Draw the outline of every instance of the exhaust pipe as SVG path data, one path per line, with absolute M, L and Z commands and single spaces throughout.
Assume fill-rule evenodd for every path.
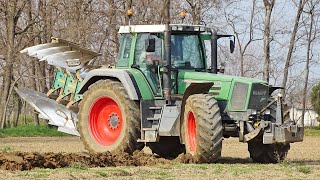
M 217 44 L 218 36 L 216 30 L 212 29 L 211 30 L 211 36 L 212 34 L 211 41 L 211 73 L 217 74 L 218 69 L 217 66 Z
M 233 40 L 230 40 L 230 53 L 232 53 L 234 52 L 235 44 L 234 45 L 235 40 L 235 36 L 233 35 L 218 35 L 216 31 L 217 30 L 211 29 L 211 65 L 210 69 L 209 69 L 211 73 L 217 74 L 218 70 L 217 63 L 218 60 L 217 55 L 217 42 L 219 38 L 223 38 L 227 37 L 229 38 L 233 37 Z M 224 68 L 219 70 L 222 73 L 224 73 Z
M 166 3 L 165 8 L 166 6 L 165 13 L 165 23 L 164 42 L 165 54 L 164 59 L 163 78 L 163 90 L 164 96 L 166 100 L 168 105 L 171 105 L 171 61 L 171 30 L 169 25 L 170 23 L 170 1 L 168 0 Z

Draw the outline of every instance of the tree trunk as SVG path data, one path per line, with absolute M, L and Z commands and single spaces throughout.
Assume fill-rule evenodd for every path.
M 199 25 L 201 22 L 201 7 L 200 7 L 201 5 L 200 0 L 197 0 L 195 6 L 195 14 L 193 18 L 194 24 Z
M 243 78 L 244 74 L 244 52 L 243 54 L 242 50 L 240 50 L 240 76 L 242 76 Z
M 313 37 L 315 37 L 312 32 L 313 31 L 314 19 L 314 7 L 311 7 L 310 14 L 310 23 L 309 30 L 307 34 L 307 53 L 306 57 L 307 59 L 305 69 L 306 72 L 304 86 L 303 93 L 303 97 L 302 114 L 302 122 L 304 122 L 305 116 L 305 112 L 307 97 L 307 91 L 309 76 L 309 66 L 311 58 L 311 45 L 313 41 Z M 316 33 L 315 31 L 314 33 Z
M 16 110 L 13 117 L 13 127 L 17 127 L 18 125 L 19 117 L 21 113 L 22 105 L 22 103 L 21 103 L 19 95 L 17 93 L 13 92 L 14 94 L 13 93 L 13 98 L 17 107 L 15 108 Z
M 6 108 L 5 108 L 8 98 L 11 85 L 11 81 L 13 74 L 13 64 L 14 48 L 15 28 L 16 7 L 17 3 L 15 0 L 13 0 L 7 2 L 6 13 L 6 18 L 5 16 L 6 24 L 6 35 L 7 41 L 6 48 L 7 46 L 6 53 L 6 63 L 4 67 L 4 72 L 3 81 L 4 85 L 0 104 L 0 112 L 1 124 L 0 128 L 5 128 L 6 126 Z
M 197 25 L 201 23 L 201 6 L 200 8 L 201 3 L 200 0 L 196 0 L 195 4 L 194 2 L 193 4 L 193 0 L 187 0 L 188 5 L 189 3 L 190 9 L 190 13 L 192 17 L 193 23 L 194 24 L 196 24 Z
M 111 26 L 115 28 L 112 28 L 111 32 L 112 36 L 112 40 L 113 39 L 115 43 L 115 47 L 114 52 L 118 52 L 119 50 L 118 33 L 117 28 L 116 28 L 118 24 L 117 19 L 116 10 L 117 6 L 116 8 L 116 2 L 118 1 L 113 0 L 109 0 L 110 6 L 111 7 L 109 11 L 110 23 Z
M 305 2 L 304 0 L 300 0 L 299 3 L 297 10 L 295 19 L 293 32 L 291 33 L 291 37 L 290 41 L 289 48 L 285 64 L 284 69 L 284 74 L 283 78 L 282 87 L 284 87 L 284 90 L 283 88 L 282 92 L 284 98 L 286 95 L 286 86 L 288 78 L 289 68 L 291 61 L 291 59 L 296 40 L 296 36 L 298 29 L 299 25 L 300 17 L 302 13 Z
M 42 31 L 43 29 L 43 34 L 42 38 L 41 43 L 46 43 L 51 40 L 50 39 L 48 32 L 48 12 L 47 3 L 50 3 L 42 0 L 39 6 L 41 7 L 40 10 L 41 16 L 43 19 L 43 24 Z M 38 63 L 39 65 L 38 73 L 40 78 L 39 77 L 38 83 L 39 81 L 39 87 L 38 91 L 43 92 L 47 92 L 48 90 L 46 86 L 46 82 L 44 78 L 46 77 L 46 62 L 44 61 Z
M 36 72 L 37 60 L 34 59 L 30 62 L 32 63 L 31 70 L 32 78 L 31 76 L 32 82 L 31 81 L 32 88 L 33 90 L 37 90 L 36 78 L 37 76 Z M 32 19 L 32 1 L 27 1 L 28 5 L 27 3 L 28 18 L 28 22 L 31 23 Z M 33 113 L 33 117 L 35 125 L 40 125 L 38 115 L 35 113 Z M 31 46 L 34 45 L 34 41 L 32 37 L 28 37 L 31 39 L 30 44 Z M 30 31 L 33 32 L 33 27 L 29 27 Z
M 264 28 L 264 61 L 263 76 L 263 80 L 269 82 L 269 76 L 270 58 L 270 25 L 271 17 L 275 1 L 273 0 L 270 2 L 268 0 L 264 0 L 265 11 Z

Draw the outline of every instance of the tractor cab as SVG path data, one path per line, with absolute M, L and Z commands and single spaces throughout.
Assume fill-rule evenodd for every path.
M 161 75 L 163 71 L 165 53 L 164 50 L 164 39 L 165 25 L 137 25 L 133 26 L 121 26 L 119 31 L 120 37 L 120 42 L 121 46 L 119 50 L 118 60 L 116 66 L 118 68 L 134 68 L 140 71 L 146 78 L 155 96 L 163 96 L 162 76 Z M 172 90 L 175 95 L 179 92 L 178 86 L 179 72 L 184 72 L 188 71 L 197 72 L 213 72 L 210 70 L 216 68 L 216 57 L 213 61 L 208 67 L 207 63 L 205 41 L 212 41 L 213 34 L 213 30 L 207 27 L 199 25 L 170 25 L 171 34 L 170 38 L 171 56 L 172 85 Z M 225 35 L 225 37 L 231 37 L 231 35 Z M 210 51 L 216 51 L 216 46 L 215 48 Z

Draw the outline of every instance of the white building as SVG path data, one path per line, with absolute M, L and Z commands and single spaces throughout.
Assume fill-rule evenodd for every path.
M 313 127 L 315 126 L 319 126 L 319 115 L 312 109 L 306 109 L 305 111 L 304 122 L 304 126 L 309 126 Z M 293 120 L 297 121 L 297 120 L 301 122 L 302 116 L 302 109 L 296 108 L 291 108 L 290 112 L 290 116 Z

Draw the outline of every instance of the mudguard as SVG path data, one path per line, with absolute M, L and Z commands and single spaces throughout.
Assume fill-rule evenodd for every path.
M 120 81 L 125 88 L 131 100 L 138 100 L 140 99 L 139 94 L 139 90 L 137 86 L 134 78 L 132 78 L 126 70 L 119 69 L 101 68 L 99 69 L 95 69 L 88 72 L 79 89 L 79 94 L 83 93 L 88 89 L 90 85 L 96 82 L 101 79 L 114 79 Z
M 190 84 L 186 90 L 183 96 L 181 108 L 182 106 L 183 108 L 186 102 L 186 101 L 190 95 L 201 93 L 208 93 L 210 89 L 214 84 L 213 82 L 200 81 L 186 80 L 182 81 L 187 84 Z

